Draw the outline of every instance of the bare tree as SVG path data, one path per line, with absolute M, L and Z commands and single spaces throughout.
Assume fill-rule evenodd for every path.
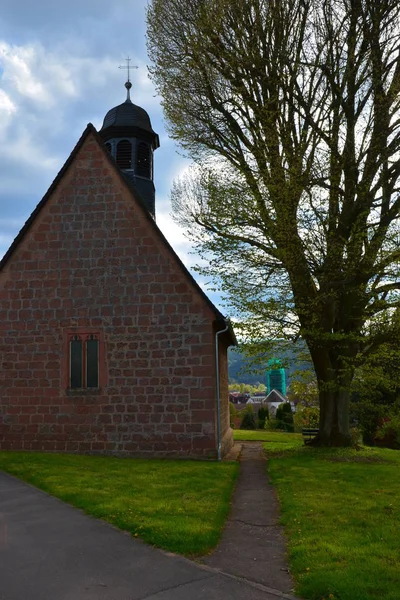
M 400 5 L 398 0 L 153 0 L 148 12 L 148 50 L 153 63 L 151 73 L 162 98 L 170 132 L 198 165 L 185 179 L 176 182 L 172 193 L 176 217 L 187 227 L 200 252 L 210 258 L 208 269 L 235 309 L 243 315 L 251 336 L 301 336 L 307 343 L 317 376 L 321 409 L 320 432 L 314 443 L 326 445 L 349 445 L 349 390 L 357 360 L 398 329 L 399 286 L 400 64 Z

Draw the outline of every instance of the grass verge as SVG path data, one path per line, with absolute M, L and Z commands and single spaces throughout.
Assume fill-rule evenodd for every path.
M 188 556 L 203 555 L 216 546 L 229 510 L 231 496 L 238 471 L 238 464 L 233 462 L 213 463 L 186 461 L 136 459 L 1 451 L 0 456 L 0 469 L 36 486 L 95 517 L 103 519 L 152 545 Z
M 290 447 L 303 445 L 303 439 L 301 434 L 295 434 L 283 432 L 263 430 L 244 430 L 234 429 L 234 439 L 237 441 L 262 441 L 268 443 L 268 448 L 270 443 L 289 444 Z
M 264 443 L 268 458 L 268 469 L 273 484 L 277 490 L 281 507 L 281 519 L 289 539 L 289 559 L 291 570 L 297 582 L 296 590 L 298 594 L 310 600 L 398 600 L 400 587 L 400 554 L 399 549 L 400 527 L 400 452 L 392 450 L 364 448 L 358 451 L 350 449 L 314 449 L 285 442 L 287 434 L 281 434 L 286 437 L 280 442 Z

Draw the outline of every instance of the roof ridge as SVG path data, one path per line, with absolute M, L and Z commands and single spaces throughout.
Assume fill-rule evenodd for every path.
M 67 159 L 43 197 L 32 212 L 4 255 L 0 262 L 0 274 L 25 236 L 38 215 L 56 189 L 65 174 L 72 163 L 89 134 L 92 133 L 102 151 L 104 156 L 109 163 L 115 170 L 121 180 L 135 200 L 141 207 L 145 216 L 155 229 L 158 235 L 174 257 L 185 276 L 189 278 L 196 289 L 207 303 L 214 313 L 218 321 L 223 323 L 228 326 L 228 330 L 234 345 L 238 344 L 230 320 L 226 319 L 205 293 L 169 243 L 151 215 L 139 193 L 127 179 L 110 154 L 106 149 L 102 139 L 92 123 L 88 123 L 84 131 Z
M 36 206 L 26 221 L 0 261 L 0 273 L 31 226 L 37 216 L 57 187 L 79 150 L 90 133 L 98 134 L 93 124 L 89 122 L 81 136 L 65 162 L 56 176 L 45 194 Z

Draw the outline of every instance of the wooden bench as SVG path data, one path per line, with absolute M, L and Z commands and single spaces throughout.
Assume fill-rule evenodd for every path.
M 314 437 L 319 433 L 319 428 L 302 428 L 302 434 L 304 437 L 308 436 L 308 440 L 310 440 Z

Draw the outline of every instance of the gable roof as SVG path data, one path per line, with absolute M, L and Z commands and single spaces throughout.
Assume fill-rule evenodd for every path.
M 284 403 L 289 401 L 287 397 L 285 397 L 282 393 L 275 389 L 274 389 L 272 390 L 271 390 L 266 399 L 265 402 L 277 402 Z
M 117 173 L 121 181 L 128 189 L 131 195 L 134 199 L 142 208 L 145 216 L 163 243 L 174 258 L 181 270 L 184 276 L 189 280 L 196 290 L 209 306 L 215 315 L 218 326 L 216 330 L 221 330 L 228 326 L 228 334 L 232 345 L 237 345 L 237 341 L 230 320 L 225 318 L 208 297 L 190 273 L 163 234 L 150 214 L 144 202 L 135 188 L 133 183 L 129 178 L 125 176 L 105 147 L 100 136 L 93 125 L 89 123 L 70 155 L 50 186 L 48 190 L 31 214 L 17 235 L 0 262 L 0 274 L 26 235 L 33 223 L 60 183 L 79 152 L 88 136 L 92 134 L 101 148 L 104 156 L 111 166 Z

